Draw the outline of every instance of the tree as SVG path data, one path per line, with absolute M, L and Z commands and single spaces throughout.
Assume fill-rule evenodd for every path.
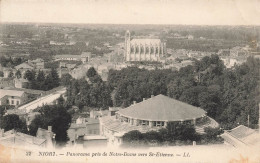
M 28 81 L 32 81 L 35 80 L 35 72 L 33 71 L 27 70 L 24 75 L 24 78 L 28 80 Z
M 8 78 L 12 78 L 14 76 L 13 72 L 11 72 L 8 74 Z
M 26 122 L 21 120 L 18 115 L 14 114 L 11 114 L 1 117 L 0 124 L 0 128 L 4 129 L 6 131 L 13 129 L 14 129 L 19 132 L 26 133 L 27 131 Z
M 63 106 L 65 102 L 65 100 L 62 96 L 62 94 L 57 100 L 57 105 Z
M 144 141 L 145 141 L 150 144 L 153 145 L 159 145 L 160 142 L 161 144 L 163 140 L 161 136 L 162 136 L 159 132 L 155 131 L 150 131 L 143 134 L 143 136 Z
M 90 67 L 87 72 L 87 74 L 86 74 L 88 78 L 94 77 L 94 76 L 98 75 L 94 67 Z
M 22 75 L 19 69 L 15 74 L 16 78 L 18 78 L 18 79 L 22 77 Z
M 2 105 L 0 105 L 0 118 L 2 119 L 3 114 L 4 115 L 6 110 L 6 106 Z
M 1 70 L 0 73 L 0 77 L 4 77 L 4 74 Z
M 36 86 L 38 90 L 44 90 L 45 88 L 44 81 L 45 83 L 45 76 L 44 72 L 39 70 L 38 73 L 37 77 L 36 78 Z
M 169 134 L 172 138 L 171 142 L 172 141 L 178 140 L 182 141 L 186 141 L 188 140 L 192 141 L 195 141 L 199 139 L 199 136 L 197 134 L 193 125 L 186 124 L 168 123 L 166 128 L 168 129 L 169 133 Z
M 67 111 L 62 105 L 54 105 L 52 106 L 46 105 L 39 109 L 40 115 L 35 118 L 32 122 L 29 127 L 31 132 L 29 133 L 32 135 L 36 135 L 37 129 L 40 127 L 46 129 L 49 127 L 47 126 L 52 126 L 53 131 L 56 135 L 55 140 L 56 138 L 57 143 L 62 145 L 65 144 L 68 138 L 67 135 L 67 130 L 69 129 L 69 125 L 71 122 L 71 116 Z
M 53 82 L 53 88 L 58 87 L 60 83 L 60 80 L 56 69 L 52 68 L 51 70 L 51 74 L 50 72 Z
M 140 131 L 136 130 L 132 130 L 134 131 L 131 131 L 127 133 L 124 134 L 122 138 L 123 142 L 123 145 L 129 147 L 134 147 L 139 146 L 143 144 L 143 135 Z
M 102 77 L 101 79 L 100 74 L 99 76 L 94 67 L 90 67 L 87 72 L 87 76 L 89 79 L 91 83 L 98 83 L 102 82 Z
M 67 86 L 71 83 L 72 77 L 70 74 L 64 74 L 63 76 L 62 74 L 61 81 L 61 85 L 66 86 Z
M 223 138 L 220 137 L 220 134 L 224 133 L 222 132 L 224 131 L 219 128 L 214 128 L 208 127 L 204 129 L 205 133 L 206 134 L 202 135 L 202 143 L 206 143 L 206 144 L 210 143 L 212 144 L 219 143 L 223 143 Z

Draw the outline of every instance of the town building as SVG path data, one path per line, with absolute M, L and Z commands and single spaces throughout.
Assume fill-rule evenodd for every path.
M 13 77 L 15 73 L 14 69 L 5 67 L 3 69 L 4 76 L 2 77 L 7 78 Z
M 10 130 L 6 132 L 5 133 L 4 129 L 1 129 L 0 136 L 0 144 L 5 146 L 12 147 L 21 147 L 26 149 L 27 148 L 33 148 L 31 147 L 38 148 L 45 148 L 54 147 L 55 141 L 55 135 L 51 130 L 51 126 L 48 126 L 49 130 L 38 128 L 36 136 L 33 136 L 22 133 L 15 130 Z
M 28 60 L 28 63 L 32 65 L 33 65 L 34 68 L 39 69 L 44 69 L 45 67 L 45 63 L 43 59 L 39 58 L 38 58 L 34 60 Z
M 14 80 L 14 84 L 15 88 L 27 88 L 29 83 L 29 81 L 27 79 L 19 78 L 20 79 L 16 78 Z
M 14 87 L 14 83 L 13 78 L 1 78 L 0 76 L 0 89 L 7 87 Z
M 98 119 L 88 118 L 79 117 L 76 121 L 75 123 L 71 123 L 70 127 L 67 131 L 70 142 L 74 143 L 79 137 L 87 135 L 97 135 L 101 134 L 98 132 L 100 131 L 99 126 L 99 121 Z
M 81 61 L 83 63 L 89 62 L 91 58 L 92 54 L 89 52 L 84 52 L 80 55 L 73 55 L 67 54 L 61 55 L 57 55 L 53 58 L 57 61 Z
M 163 95 L 156 95 L 158 96 L 153 96 L 149 99 L 145 99 L 139 103 L 134 102 L 134 104 L 124 109 L 117 111 L 114 116 L 105 116 L 100 119 L 100 134 L 107 137 L 110 144 L 118 145 L 122 143 L 122 136 L 126 133 L 133 130 L 137 130 L 143 133 L 154 130 L 156 131 L 162 128 L 166 128 L 168 123 L 181 124 L 189 124 L 194 125 L 196 131 L 200 134 L 204 134 L 204 127 L 211 127 L 215 128 L 219 126 L 217 122 L 210 117 L 206 116 L 206 112 L 202 109 L 185 103 L 171 98 Z
M 45 141 L 45 147 L 50 148 L 54 147 L 55 145 L 55 138 L 56 134 L 52 131 L 52 126 L 48 126 L 48 130 L 40 128 L 38 128 L 36 135 L 37 138 L 44 139 Z
M 21 70 L 19 69 L 28 70 L 32 70 L 35 68 L 33 66 L 26 62 L 22 63 L 16 66 L 15 67 L 16 70 Z
M 236 148 L 242 148 L 256 146 L 260 147 L 260 102 L 259 104 L 258 129 L 252 129 L 243 125 L 240 125 L 230 130 L 225 130 L 223 134 L 220 136 L 224 139 L 224 143 L 232 146 Z
M 28 98 L 27 94 L 23 91 L 14 90 L 10 90 L 0 89 L 0 105 L 13 105 L 15 106 L 20 105 L 26 102 Z
M 160 61 L 160 58 L 166 54 L 166 43 L 161 41 L 160 39 L 144 38 L 137 38 L 131 39 L 131 36 L 129 31 L 127 31 L 125 35 L 125 60 L 128 61 Z
M 232 146 L 236 148 L 238 148 L 250 146 L 260 145 L 260 135 L 258 131 L 254 129 L 252 129 L 243 125 L 239 125 L 239 126 L 230 130 L 227 130 L 220 136 L 224 139 L 224 143 Z
M 5 133 L 3 129 L 1 129 L 0 138 L 0 144 L 6 146 L 6 147 L 9 146 L 28 148 L 36 147 L 36 148 L 38 147 L 42 148 L 46 147 L 46 140 L 41 138 L 39 138 L 29 135 L 19 132 L 14 131 L 16 130 L 11 130 L 6 132 Z

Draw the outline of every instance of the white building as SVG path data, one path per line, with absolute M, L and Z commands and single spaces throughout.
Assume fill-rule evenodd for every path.
M 131 39 L 130 33 L 128 30 L 125 35 L 125 57 L 126 61 L 160 61 L 160 58 L 164 56 L 166 52 L 166 43 L 163 42 L 159 39 L 153 39 L 149 38 L 139 39 L 140 38 Z

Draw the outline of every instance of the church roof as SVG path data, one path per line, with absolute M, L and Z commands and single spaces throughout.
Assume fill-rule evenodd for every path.
M 123 116 L 142 120 L 163 121 L 177 121 L 190 120 L 192 119 L 201 117 L 205 115 L 206 113 L 203 109 L 196 107 L 180 101 L 171 98 L 163 95 L 158 95 L 156 96 L 136 104 L 131 105 L 127 108 L 119 110 L 118 113 Z
M 161 43 L 161 40 L 159 39 L 132 39 L 131 42 L 131 44 L 144 44 L 142 45 L 146 44 L 149 45 L 150 44 L 155 45 L 153 44 L 157 44 L 157 45 Z

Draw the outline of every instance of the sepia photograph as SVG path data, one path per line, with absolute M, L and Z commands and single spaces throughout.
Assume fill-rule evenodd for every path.
M 158 162 L 199 163 L 260 163 L 260 0 L 90 0 L 0 0 L 0 163 L 101 163 L 106 162 L 131 163 Z

